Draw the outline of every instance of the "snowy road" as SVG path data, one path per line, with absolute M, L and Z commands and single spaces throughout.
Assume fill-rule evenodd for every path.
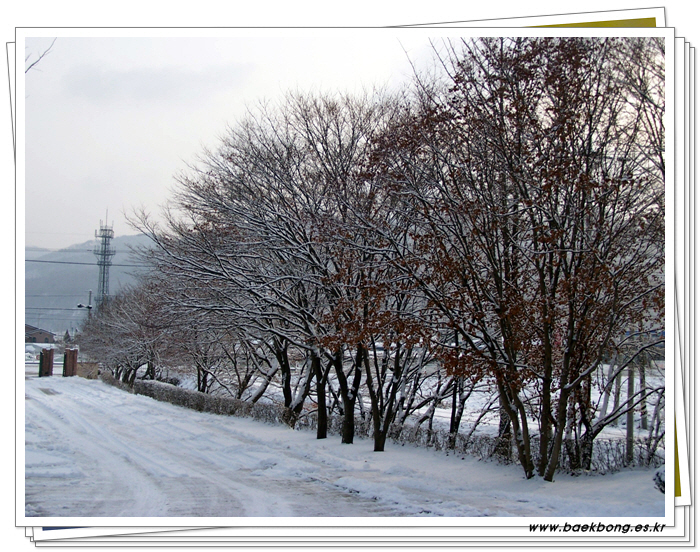
M 653 487 L 651 471 L 636 471 L 600 477 L 561 477 L 552 485 L 538 479 L 525 481 L 518 466 L 503 466 L 390 443 L 384 453 L 372 453 L 372 442 L 360 440 L 353 445 L 341 445 L 337 436 L 318 442 L 314 434 L 237 418 L 200 413 L 118 390 L 98 381 L 73 378 L 27 376 L 25 383 L 25 515 L 44 517 L 126 517 L 351 516 L 664 516 L 664 496 Z

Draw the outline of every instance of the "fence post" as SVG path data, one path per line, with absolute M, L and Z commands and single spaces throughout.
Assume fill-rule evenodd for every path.
M 77 372 L 77 363 L 78 349 L 66 349 L 64 354 L 63 375 L 64 377 L 68 377 L 75 376 Z
M 53 375 L 53 363 L 54 349 L 42 349 L 40 353 L 39 377 L 45 377 Z

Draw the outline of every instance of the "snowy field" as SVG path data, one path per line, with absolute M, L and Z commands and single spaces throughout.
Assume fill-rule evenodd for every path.
M 37 365 L 27 365 L 25 384 L 25 515 L 29 517 L 285 517 L 442 516 L 465 517 L 488 516 L 545 517 L 562 516 L 631 517 L 664 517 L 664 495 L 653 487 L 653 470 L 637 470 L 602 476 L 559 476 L 553 484 L 540 479 L 524 480 L 521 468 L 388 443 L 386 452 L 375 454 L 371 440 L 357 439 L 354 445 L 341 445 L 337 435 L 321 441 L 315 439 L 315 433 L 268 425 L 251 420 L 200 413 L 121 391 L 100 381 L 59 377 L 36 378 Z

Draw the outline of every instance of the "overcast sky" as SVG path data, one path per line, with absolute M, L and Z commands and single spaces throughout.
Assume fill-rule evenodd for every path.
M 427 32 L 417 31 L 372 30 L 327 34 L 296 33 L 296 37 L 162 38 L 94 38 L 59 37 L 48 55 L 26 75 L 25 105 L 26 109 L 26 245 L 54 249 L 89 240 L 106 216 L 118 235 L 135 233 L 123 216 L 142 206 L 155 214 L 167 200 L 175 184 L 173 177 L 207 147 L 216 147 L 227 126 L 235 123 L 249 106 L 264 98 L 274 100 L 290 89 L 351 91 L 375 85 L 392 86 L 412 79 L 411 61 L 420 64 L 431 58 Z M 52 38 L 27 38 L 25 55 L 35 56 L 51 43 Z

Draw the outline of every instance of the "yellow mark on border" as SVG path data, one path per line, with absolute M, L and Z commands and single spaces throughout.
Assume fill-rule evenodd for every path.
M 648 18 L 640 18 L 590 22 L 570 23 L 546 25 L 539 25 L 534 27 L 574 27 L 572 28 L 582 27 L 629 28 L 637 28 L 656 27 L 656 17 L 650 17 Z

